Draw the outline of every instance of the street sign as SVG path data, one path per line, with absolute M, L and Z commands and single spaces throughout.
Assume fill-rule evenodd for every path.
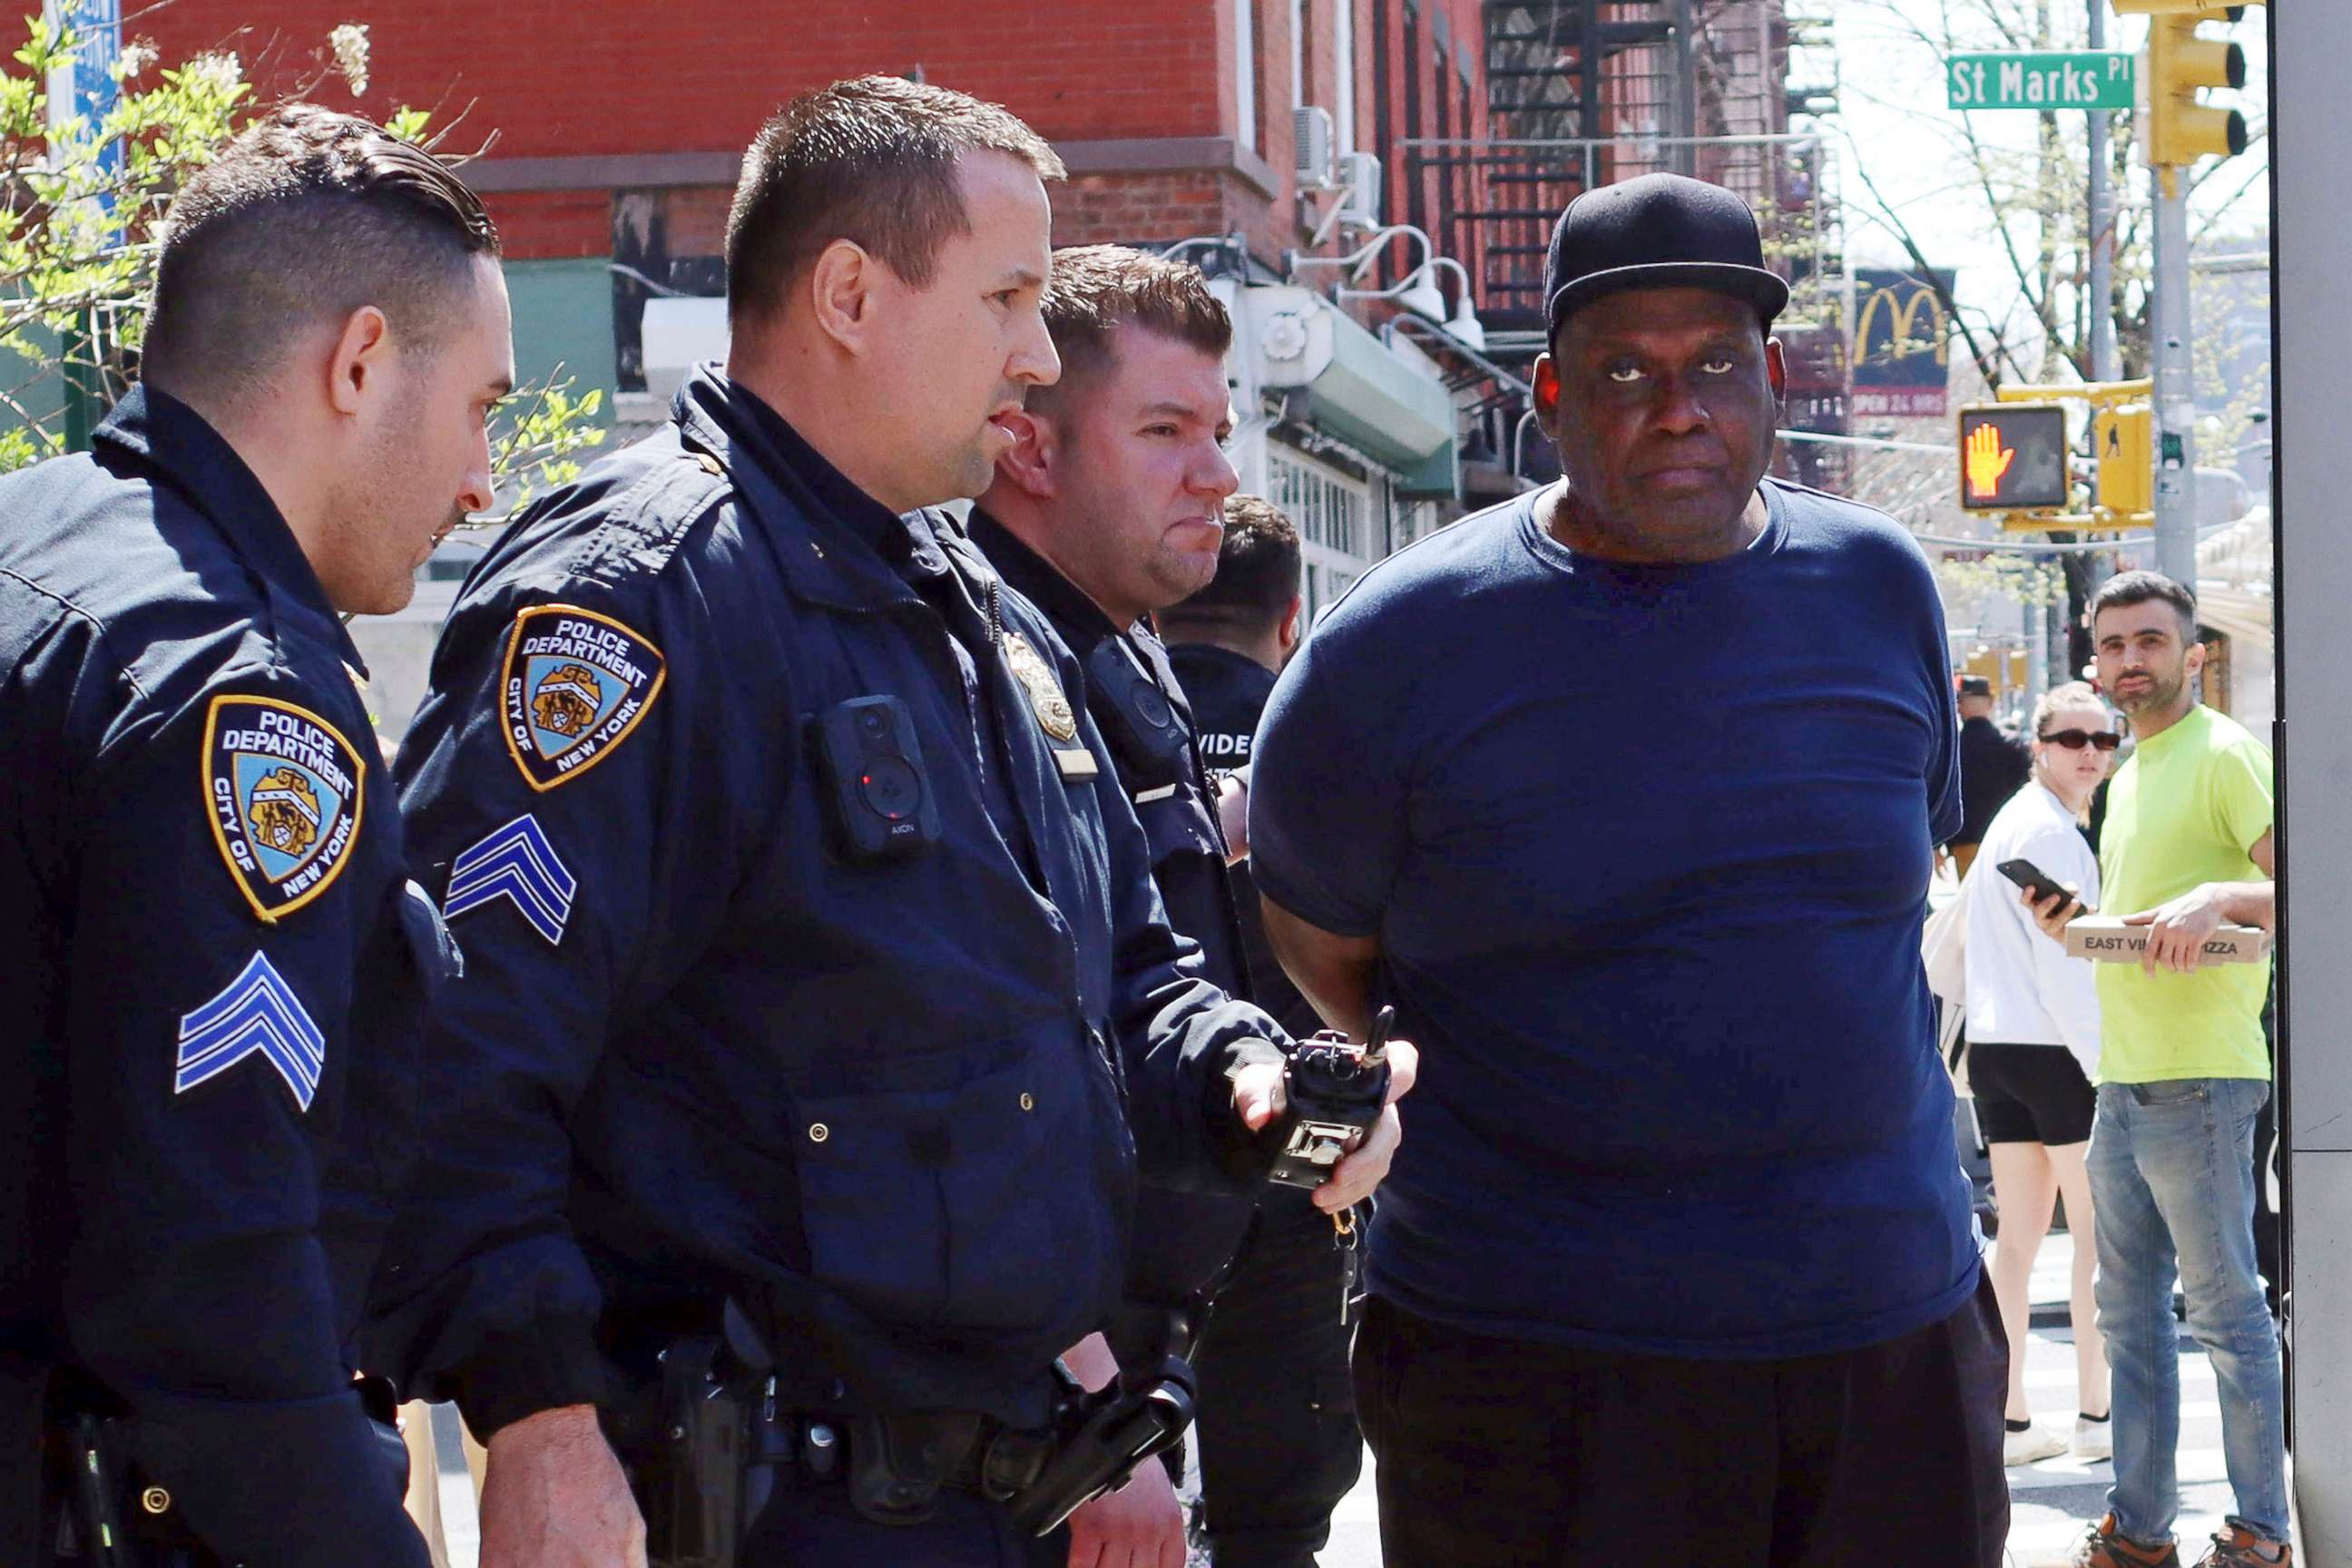
M 2051 53 L 1989 53 L 1955 55 L 1947 62 L 1948 108 L 1963 110 L 2131 110 L 2135 105 L 2136 56 L 2113 50 Z
M 2005 404 L 1962 408 L 1958 421 L 1962 508 L 1971 510 L 2063 510 L 2069 499 L 2065 410 L 2057 405 Z

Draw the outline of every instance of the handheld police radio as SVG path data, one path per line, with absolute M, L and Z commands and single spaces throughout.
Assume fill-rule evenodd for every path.
M 1377 1122 L 1386 1101 L 1391 1068 L 1384 1051 L 1394 1019 L 1394 1007 L 1383 1005 L 1376 1016 L 1364 1046 L 1352 1045 L 1342 1032 L 1325 1030 L 1299 1044 L 1286 1066 L 1287 1131 L 1281 1152 L 1268 1174 L 1272 1182 L 1307 1188 L 1320 1187 L 1355 1141 Z

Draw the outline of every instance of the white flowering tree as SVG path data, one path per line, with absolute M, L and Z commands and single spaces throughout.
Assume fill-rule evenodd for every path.
M 75 405 L 110 405 L 134 378 L 163 218 L 173 194 L 254 114 L 253 92 L 236 54 L 219 50 L 170 65 L 142 39 L 126 43 L 109 69 L 118 88 L 102 117 L 52 112 L 47 85 L 82 49 L 70 3 L 27 16 L 14 70 L 0 75 L 0 472 L 65 451 Z M 493 440 L 502 497 L 514 501 L 575 474 L 581 451 L 602 441 L 597 389 L 575 396 L 561 372 L 512 398 Z M 345 24 L 328 34 L 305 92 L 336 78 L 355 96 L 369 88 L 367 28 Z M 383 121 L 395 134 L 429 142 L 427 114 L 401 109 Z

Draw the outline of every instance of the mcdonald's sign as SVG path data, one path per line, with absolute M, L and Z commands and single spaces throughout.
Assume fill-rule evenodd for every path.
M 1855 270 L 1853 344 L 1854 388 L 1853 412 L 1859 416 L 1941 416 L 1947 414 L 1950 322 L 1943 301 L 1951 289 L 1955 273 L 1938 268 L 1930 277 L 1909 271 L 1865 268 Z

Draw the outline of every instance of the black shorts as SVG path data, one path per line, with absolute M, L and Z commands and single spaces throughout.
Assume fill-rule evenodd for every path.
M 2032 1142 L 2059 1145 L 2084 1142 L 2091 1136 L 2096 1108 L 2095 1092 L 2071 1050 L 2062 1046 L 1970 1043 L 1967 1054 L 1967 1078 L 1975 1100 L 1978 1126 L 1986 1143 Z

